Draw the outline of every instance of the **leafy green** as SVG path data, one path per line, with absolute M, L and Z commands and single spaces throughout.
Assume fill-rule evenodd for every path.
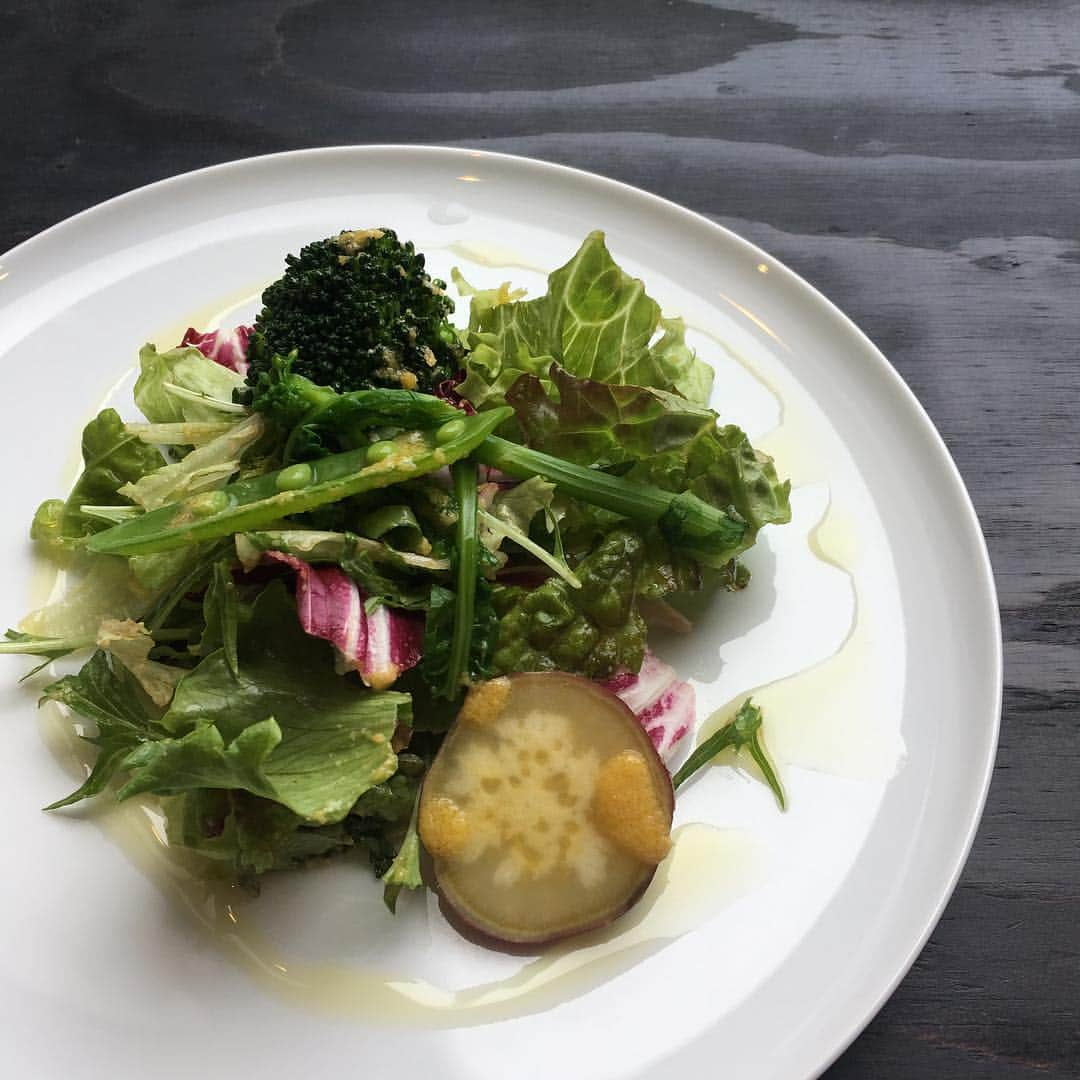
M 670 393 L 639 386 L 618 386 L 576 377 L 554 364 L 550 374 L 557 397 L 546 392 L 540 380 L 530 375 L 520 378 L 508 396 L 528 444 L 570 461 L 596 467 L 631 466 L 621 474 L 626 480 L 675 492 L 690 492 L 716 508 L 732 508 L 748 526 L 740 543 L 729 557 L 752 546 L 762 525 L 790 521 L 789 482 L 779 482 L 772 459 L 754 450 L 744 433 L 734 425 L 718 426 L 716 413 Z
M 266 423 L 260 415 L 253 415 L 240 421 L 223 434 L 188 453 L 179 461 L 163 465 L 120 489 L 120 493 L 144 509 L 149 511 L 194 495 L 219 489 L 226 484 L 239 469 L 243 455 L 261 437 Z
M 125 559 L 109 556 L 87 556 L 81 553 L 76 568 L 85 571 L 67 590 L 61 598 L 28 614 L 19 624 L 20 631 L 41 637 L 62 638 L 83 638 L 95 636 L 102 620 L 108 618 L 141 618 L 152 602 L 152 594 L 140 584 Z
M 549 274 L 547 294 L 534 300 L 496 303 L 488 292 L 474 298 L 466 340 L 472 349 L 467 378 L 459 390 L 480 409 L 499 404 L 516 377 L 527 372 L 543 379 L 553 359 L 576 375 L 618 384 L 626 383 L 676 392 L 695 402 L 707 402 L 714 372 L 684 342 L 685 327 L 680 319 L 662 319 L 659 305 L 646 294 L 643 284 L 620 269 L 606 248 L 603 232 L 591 232 L 571 261 Z
M 421 555 L 430 555 L 432 544 L 427 540 L 412 508 L 402 504 L 391 504 L 378 507 L 365 513 L 357 523 L 357 531 L 367 537 L 381 540 L 393 549 Z
M 159 353 L 154 345 L 148 343 L 139 351 L 140 372 L 134 388 L 135 403 L 146 417 L 153 424 L 221 421 L 224 413 L 233 411 L 231 404 L 234 389 L 244 386 L 243 377 L 208 358 L 196 347 L 182 347 Z M 170 387 L 177 387 L 193 396 L 181 395 L 170 391 Z M 223 409 L 214 402 L 228 404 L 229 408 Z
M 418 790 L 419 778 L 407 775 L 400 770 L 387 781 L 373 786 L 363 793 L 356 801 L 350 813 L 351 817 L 374 819 L 387 824 L 406 823 L 410 818 Z
M 335 674 L 330 649 L 303 632 L 296 617 L 294 603 L 281 583 L 273 583 L 260 595 L 239 640 L 239 672 L 234 676 L 222 650 L 209 655 L 181 682 L 162 724 L 174 737 L 141 746 L 123 763 L 132 775 L 120 793 L 122 798 L 144 791 L 168 795 L 199 787 L 242 789 L 284 805 L 304 819 L 319 825 L 340 821 L 365 790 L 394 774 L 397 760 L 389 742 L 398 723 L 409 715 L 409 696 L 398 693 L 368 693 Z
M 127 432 L 118 413 L 110 408 L 102 411 L 85 426 L 82 437 L 83 470 L 66 501 L 48 500 L 37 509 L 31 529 L 32 538 L 53 547 L 64 547 L 108 526 L 108 522 L 81 512 L 82 505 L 105 506 L 130 506 L 129 500 L 119 493 L 124 484 L 134 483 L 163 464 L 160 452 Z
M 423 885 L 420 869 L 420 848 L 417 825 L 419 798 L 418 791 L 407 830 L 395 857 L 383 876 L 384 890 L 384 902 L 391 913 L 396 913 L 397 900 L 403 888 L 413 890 Z
M 455 592 L 437 584 L 431 586 L 425 628 L 420 670 L 425 683 L 435 698 L 447 698 L 445 690 L 450 684 L 448 675 L 457 608 Z M 491 674 L 491 659 L 499 631 L 494 599 L 497 590 L 479 574 L 475 581 L 475 594 L 466 680 L 471 681 L 486 678 Z M 445 720 L 435 710 L 426 710 L 422 717 L 426 726 L 442 730 Z M 464 683 L 460 683 L 450 698 L 456 698 L 464 687 Z M 445 719 L 446 726 L 452 717 L 452 713 Z
M 183 669 L 173 667 L 150 658 L 150 653 L 156 642 L 143 624 L 129 620 L 117 620 L 109 619 L 102 622 L 97 635 L 97 645 L 114 657 L 134 676 L 144 691 L 157 706 L 164 707 L 171 701 L 177 685 L 185 673 Z
M 441 690 L 442 696 L 452 700 L 459 695 L 468 677 L 476 603 L 480 548 L 477 526 L 477 466 L 467 462 L 457 462 L 452 468 L 454 491 L 459 508 L 455 555 L 455 598 L 453 626 L 451 630 L 445 678 Z
M 123 666 L 113 663 L 106 652 L 98 650 L 78 673 L 66 676 L 45 688 L 41 700 L 57 702 L 93 722 L 98 730 L 94 736 L 82 736 L 99 748 L 99 755 L 87 780 L 69 795 L 45 808 L 52 810 L 101 793 L 131 751 L 147 741 L 162 737 L 164 733 L 159 724 L 160 713 L 141 690 L 136 679 Z
M 429 603 L 430 581 L 425 575 L 432 573 L 444 574 L 450 570 L 449 561 L 395 551 L 380 542 L 348 533 L 338 533 L 309 530 L 282 530 L 237 535 L 237 549 L 244 565 L 251 569 L 264 551 L 277 551 L 295 556 L 313 564 L 335 563 L 364 590 L 368 597 L 388 606 L 412 610 L 426 609 Z
M 196 789 L 167 802 L 167 834 L 170 843 L 184 846 L 210 858 L 230 863 L 242 879 L 274 869 L 286 869 L 312 858 L 328 855 L 351 845 L 351 838 L 340 824 L 311 828 L 301 818 L 280 804 L 238 790 Z
M 765 751 L 761 738 L 762 711 L 748 698 L 740 707 L 731 721 L 722 727 L 697 747 L 673 777 L 672 783 L 676 789 L 700 769 L 709 763 L 723 750 L 731 748 L 737 751 L 746 748 L 761 771 L 782 810 L 786 808 L 786 797 L 779 779 Z
M 162 587 L 146 612 L 145 621 L 148 628 L 155 633 L 163 627 L 175 624 L 176 612 L 183 608 L 186 598 L 202 589 L 211 576 L 215 563 L 227 555 L 233 545 L 227 539 L 215 542 L 195 545 L 163 553 L 132 557 L 127 560 L 133 567 L 141 561 L 163 572 L 172 570 L 167 580 L 167 587 Z
M 644 656 L 647 627 L 635 603 L 646 546 L 638 535 L 627 529 L 613 530 L 576 569 L 582 587 L 576 590 L 559 578 L 551 578 L 535 589 L 499 586 L 495 591 L 494 601 L 498 619 L 498 640 L 491 662 L 496 673 L 559 670 L 605 679 L 619 670 L 639 671 Z
M 195 561 L 200 550 L 199 546 L 194 546 L 161 553 L 129 557 L 127 561 L 131 573 L 136 582 L 148 593 L 157 596 L 180 578 Z
M 198 647 L 199 655 L 207 656 L 220 648 L 227 667 L 234 677 L 239 676 L 238 644 L 239 614 L 239 603 L 236 586 L 231 572 L 232 560 L 226 558 L 214 563 L 209 585 L 204 594 L 203 601 L 204 628 Z

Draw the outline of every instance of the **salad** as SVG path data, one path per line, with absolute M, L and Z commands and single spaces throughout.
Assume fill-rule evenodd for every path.
M 261 875 L 337 854 L 359 858 L 381 879 L 391 913 L 402 891 L 434 887 L 452 921 L 480 939 L 533 946 L 612 920 L 638 898 L 669 849 L 675 789 L 724 748 L 747 749 L 783 807 L 783 791 L 761 743 L 761 712 L 749 701 L 672 773 L 695 723 L 694 689 L 649 648 L 650 628 L 694 632 L 679 603 L 692 594 L 738 592 L 750 583 L 741 559 L 764 526 L 790 520 L 789 486 L 742 432 L 707 408 L 714 372 L 686 345 L 683 321 L 665 317 L 642 283 L 621 270 L 595 231 L 534 300 L 509 285 L 476 290 L 455 269 L 452 282 L 469 301 L 468 327 L 455 327 L 446 283 L 429 277 L 423 255 L 388 228 L 367 228 L 316 241 L 287 257 L 284 275 L 266 289 L 254 325 L 186 334 L 176 348 L 142 347 L 134 395 L 139 421 L 103 409 L 82 431 L 83 470 L 69 495 L 41 503 L 30 528 L 33 541 L 75 580 L 61 599 L 27 616 L 0 649 L 52 661 L 88 653 L 82 667 L 45 686 L 41 698 L 66 707 L 98 756 L 84 782 L 49 811 L 96 796 L 160 798 L 170 843 L 196 851 L 255 888 Z

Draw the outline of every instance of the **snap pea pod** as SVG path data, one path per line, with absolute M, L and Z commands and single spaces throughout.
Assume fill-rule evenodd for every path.
M 470 417 L 460 416 L 429 432 L 408 432 L 367 447 L 295 465 L 192 497 L 95 534 L 87 545 L 94 553 L 132 555 L 163 551 L 243 531 L 259 529 L 281 519 L 372 489 L 384 487 L 434 471 L 467 455 L 513 412 L 507 407 Z

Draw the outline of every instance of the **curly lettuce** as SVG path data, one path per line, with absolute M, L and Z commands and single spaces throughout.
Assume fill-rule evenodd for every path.
M 709 400 L 714 371 L 686 345 L 683 320 L 664 318 L 656 301 L 649 297 L 642 282 L 624 272 L 613 260 L 601 231 L 592 231 L 570 261 L 549 275 L 547 294 L 532 300 L 517 300 L 504 288 L 474 292 L 466 341 L 471 350 L 467 378 L 458 390 L 479 410 L 501 404 L 512 383 L 523 373 L 543 379 L 553 359 L 574 375 L 612 383 L 656 387 L 700 404 Z

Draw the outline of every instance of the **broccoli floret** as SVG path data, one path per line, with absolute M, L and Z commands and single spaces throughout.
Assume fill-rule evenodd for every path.
M 409 242 L 401 243 L 392 229 L 349 231 L 304 246 L 298 255 L 288 255 L 286 273 L 264 291 L 249 354 L 251 362 L 247 380 L 258 398 L 261 377 L 271 369 L 274 357 L 295 352 L 292 371 L 338 392 L 386 387 L 430 392 L 461 369 L 464 351 L 448 318 L 455 306 L 444 292 L 445 283 L 426 274 L 424 256 Z

